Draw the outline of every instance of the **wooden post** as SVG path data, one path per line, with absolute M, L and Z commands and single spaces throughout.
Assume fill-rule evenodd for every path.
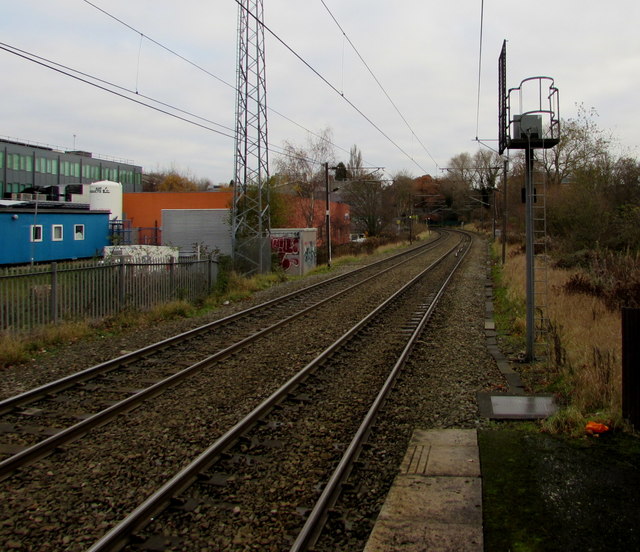
M 636 429 L 640 429 L 640 308 L 622 308 L 622 414 Z

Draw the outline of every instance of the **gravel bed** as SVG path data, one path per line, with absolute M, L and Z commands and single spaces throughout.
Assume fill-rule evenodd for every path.
M 265 346 L 258 353 L 261 362 L 247 362 L 257 356 L 246 353 L 235 356 L 214 374 L 203 374 L 161 396 L 153 406 L 140 408 L 117 422 L 91 433 L 91 448 L 72 444 L 65 451 L 44 460 L 0 485 L 0 502 L 5 522 L 0 528 L 0 544 L 8 549 L 59 550 L 82 550 L 107 528 L 143 499 L 227 428 L 244 415 L 294 373 L 307 359 L 312 349 L 343 328 L 346 322 L 344 312 L 355 313 L 362 298 L 354 297 L 343 309 L 327 308 L 323 315 L 300 321 L 299 332 L 275 334 L 269 339 L 268 354 Z M 97 347 L 90 341 L 83 357 L 79 343 L 46 358 L 55 358 L 57 367 L 81 359 L 85 366 L 90 352 Z M 201 325 L 189 320 L 169 324 L 150 339 L 135 345 L 140 347 L 186 329 L 180 324 Z M 100 352 L 106 358 L 119 354 L 122 337 L 110 344 L 112 353 Z M 48 366 L 41 360 L 35 366 L 43 370 Z M 163 451 L 149 458 L 148 451 Z M 126 342 L 129 350 L 133 341 L 139 335 Z M 384 280 L 392 286 L 394 278 L 390 277 Z M 326 330 L 320 331 L 319 319 Z M 266 300 L 263 293 L 259 300 Z
M 251 297 L 234 302 L 202 315 L 188 318 L 184 318 L 138 327 L 124 329 L 115 334 L 107 330 L 99 331 L 94 336 L 63 345 L 40 350 L 29 362 L 0 369 L 0 399 L 12 396 L 121 355 L 147 346 L 264 302 L 337 275 L 348 270 L 352 270 L 354 266 L 345 266 L 334 270 L 330 273 L 315 275 L 308 278 L 289 281 L 256 293 Z

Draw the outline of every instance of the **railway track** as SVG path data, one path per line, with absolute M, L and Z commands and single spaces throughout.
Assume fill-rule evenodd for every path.
M 91 547 L 90 552 L 127 549 L 136 550 L 181 550 L 220 549 L 231 541 L 240 549 L 245 544 L 267 550 L 308 551 L 316 542 L 366 441 L 375 420 L 415 344 L 421 335 L 456 268 L 460 265 L 469 245 L 466 239 L 417 275 L 339 338 L 217 440 Z M 259 528 L 265 523 L 272 529 L 267 536 Z
M 202 452 L 229 432 L 287 383 L 294 379 L 332 344 L 347 334 L 365 316 L 460 240 L 455 233 L 440 241 L 436 251 L 425 252 L 379 277 L 317 307 L 278 329 L 234 351 L 213 368 L 204 368 L 106 425 L 92 430 L 86 439 L 58 447 L 54 453 L 16 471 L 0 483 L 0 547 L 45 550 L 84 551 L 176 475 L 194 462 Z M 166 524 L 133 531 L 148 544 L 128 543 L 129 549 L 160 549 L 153 542 L 175 542 L 166 549 L 187 550 L 202 548 L 279 550 L 293 544 L 322 489 L 358 429 L 358 425 L 415 326 L 421 307 L 407 300 L 405 307 L 388 305 L 384 312 L 397 312 L 403 323 L 390 319 L 388 313 L 374 325 L 358 329 L 339 351 L 326 352 L 314 372 L 291 393 L 285 393 L 280 404 L 257 420 L 252 432 L 242 436 L 219 457 L 222 463 L 208 469 L 206 478 L 195 476 L 213 496 L 203 494 L 203 502 L 171 496 L 179 516 Z M 406 297 L 428 296 L 436 292 L 415 288 Z M 300 456 L 288 456 L 291 440 L 302 447 Z M 446 272 L 442 262 L 432 272 Z M 205 540 L 215 535 L 217 545 Z M 254 485 L 271 481 L 267 488 Z M 326 295 L 338 293 L 333 287 Z M 346 394 L 342 401 L 335 394 Z M 324 401 L 315 407 L 316 398 Z
M 197 372 L 209 368 L 248 344 L 273 332 L 326 303 L 333 301 L 361 286 L 383 277 L 387 273 L 440 246 L 440 240 L 427 244 L 281 297 L 92 367 L 19 395 L 0 401 L 0 479 L 10 476 L 15 470 L 28 465 L 99 426 L 149 400 Z

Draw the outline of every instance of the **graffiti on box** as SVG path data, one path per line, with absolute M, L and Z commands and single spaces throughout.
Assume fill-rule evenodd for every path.
M 304 243 L 304 263 L 307 270 L 314 268 L 316 266 L 317 250 L 315 243 L 316 242 L 310 241 Z
M 300 247 L 300 237 L 290 237 L 280 236 L 271 238 L 271 248 L 278 256 L 280 265 L 286 272 L 299 270 L 300 261 L 299 257 Z

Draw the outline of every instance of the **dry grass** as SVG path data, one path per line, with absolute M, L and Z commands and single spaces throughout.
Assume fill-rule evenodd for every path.
M 595 419 L 616 425 L 621 423 L 621 324 L 619 311 L 609 310 L 603 298 L 588 294 L 567 291 L 566 283 L 576 275 L 577 271 L 548 268 L 548 308 L 546 314 L 550 320 L 551 357 L 546 368 L 546 379 L 551 390 L 556 391 L 569 407 L 555 420 L 550 420 L 550 425 L 563 429 L 567 426 L 574 426 L 579 418 L 578 413 L 584 418 Z M 510 248 L 503 274 L 503 280 L 509 300 L 521 304 L 525 302 L 525 256 L 516 248 Z M 513 326 L 525 326 L 524 320 L 517 320 Z
M 63 344 L 77 341 L 91 334 L 93 331 L 87 323 L 70 322 L 43 326 L 26 335 L 20 335 L 4 334 L 0 335 L 0 367 L 9 366 L 26 362 L 40 351 Z

